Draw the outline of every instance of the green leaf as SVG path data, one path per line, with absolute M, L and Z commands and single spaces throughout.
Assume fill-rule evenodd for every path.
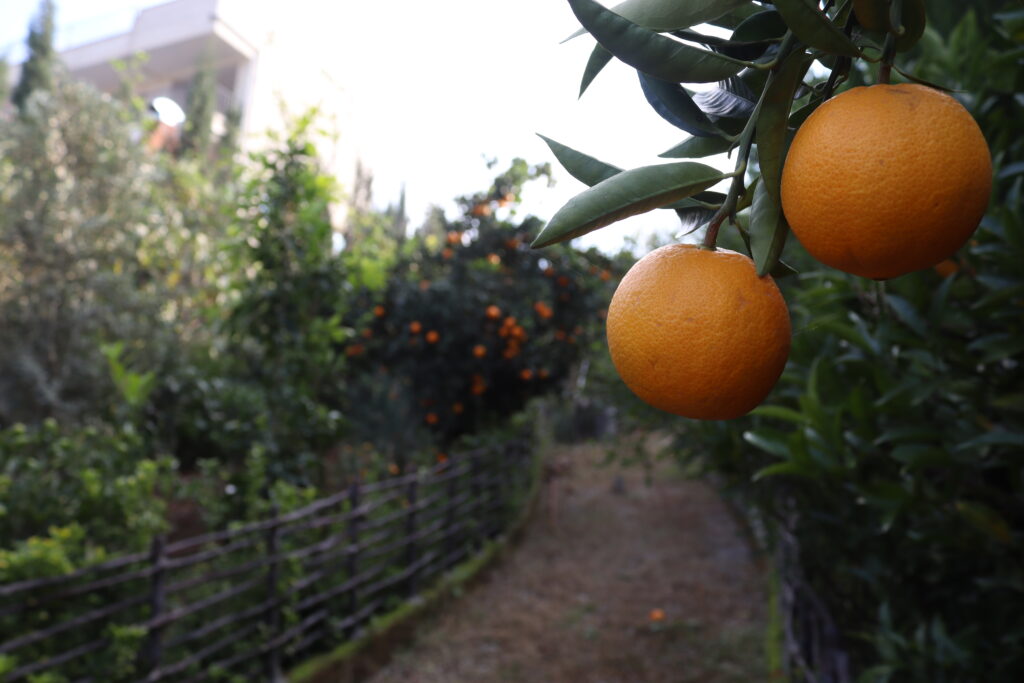
M 794 95 L 811 63 L 811 58 L 801 50 L 790 54 L 784 61 L 768 86 L 758 116 L 755 132 L 760 170 L 767 190 L 777 204 L 781 203 L 779 191 L 783 164 L 786 152 L 788 123 Z
M 708 137 L 720 136 L 722 132 L 708 117 L 694 101 L 686 90 L 677 83 L 667 82 L 647 75 L 638 71 L 641 88 L 649 104 L 660 116 L 674 126 L 695 136 Z
M 600 72 L 612 59 L 613 55 L 599 43 L 595 45 L 588 60 L 581 82 L 579 93 L 580 98 L 585 91 Z
M 750 227 L 752 256 L 756 266 L 758 276 L 763 276 L 773 270 L 781 255 L 789 232 L 789 228 L 782 211 L 780 204 L 769 192 L 765 182 L 759 182 L 754 192 Z
M 651 76 L 670 82 L 713 82 L 723 80 L 740 72 L 748 63 L 683 43 L 661 35 L 629 21 L 602 6 L 593 0 L 569 0 L 569 4 L 579 20 L 601 45 L 623 62 Z
M 672 148 L 660 154 L 661 158 L 701 158 L 727 152 L 736 142 L 732 139 L 721 137 L 701 137 L 693 136 Z
M 774 10 L 765 10 L 757 13 L 745 19 L 736 28 L 731 36 L 731 41 L 742 42 L 752 42 L 779 39 L 783 37 L 786 31 L 787 27 L 780 14 Z
M 892 458 L 914 469 L 926 466 L 947 466 L 951 459 L 947 451 L 937 447 L 924 444 L 908 444 L 894 448 L 890 454 Z
M 803 414 L 793 409 L 782 406 L 772 405 L 763 405 L 757 407 L 749 413 L 751 415 L 784 420 L 799 424 L 803 424 L 807 422 L 807 417 Z
M 689 27 L 715 19 L 742 5 L 747 4 L 748 0 L 688 0 L 684 2 L 677 0 L 627 0 L 613 7 L 611 11 L 642 27 L 656 31 L 671 31 Z M 580 29 L 565 40 L 582 35 L 587 29 Z
M 751 431 L 747 431 L 743 433 L 743 439 L 750 444 L 764 451 L 781 458 L 786 459 L 790 458 L 790 448 L 785 442 Z
M 554 154 L 556 158 L 573 177 L 587 185 L 592 186 L 621 172 L 621 168 L 606 163 L 555 141 L 542 135 L 538 134 L 545 142 Z
M 859 58 L 860 50 L 824 13 L 819 10 L 817 0 L 776 0 L 775 6 L 794 35 L 805 44 L 827 53 Z
M 1005 446 L 1020 447 L 1024 448 L 1024 434 L 1000 430 L 994 430 L 968 440 L 961 443 L 956 446 L 956 450 L 961 452 L 973 450 L 980 447 L 989 446 Z
M 809 467 L 804 464 L 788 461 L 770 465 L 760 469 L 752 475 L 751 481 L 756 482 L 767 477 L 782 475 L 790 475 L 808 477 L 812 477 L 813 473 Z
M 694 162 L 678 162 L 642 167 L 621 172 L 601 182 L 573 198 L 556 213 L 531 245 L 536 248 L 547 246 L 583 235 L 627 217 L 667 205 L 707 189 L 728 176 L 714 168 Z
M 911 303 L 905 299 L 896 295 L 886 294 L 885 297 L 887 302 L 900 321 L 912 329 L 914 332 L 923 337 L 927 335 L 927 325 L 922 317 Z
M 1000 514 L 990 507 L 980 502 L 958 500 L 955 505 L 958 512 L 970 523 L 976 528 L 1000 543 L 1010 543 L 1012 539 L 1012 534 L 1009 524 Z

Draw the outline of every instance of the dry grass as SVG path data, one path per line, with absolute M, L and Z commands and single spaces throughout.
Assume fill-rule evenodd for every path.
M 605 453 L 599 445 L 566 447 L 558 455 L 568 468 L 546 485 L 543 503 L 519 545 L 477 586 L 417 627 L 415 642 L 400 651 L 371 679 L 372 683 L 550 682 L 593 683 L 766 681 L 763 636 L 766 613 L 765 582 L 725 506 L 708 484 L 681 479 L 669 465 L 658 466 L 652 487 L 643 486 L 641 470 L 598 466 Z M 626 493 L 612 493 L 613 479 L 622 472 Z M 653 623 L 648 617 L 655 607 L 664 611 L 665 620 Z

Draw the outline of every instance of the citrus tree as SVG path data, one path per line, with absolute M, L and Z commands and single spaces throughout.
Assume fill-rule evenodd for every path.
M 543 253 L 528 248 L 543 222 L 534 217 L 518 218 L 515 213 L 522 186 L 529 179 L 547 176 L 547 169 L 516 160 L 486 191 L 459 198 L 460 214 L 451 220 L 438 211 L 402 249 L 383 288 L 363 287 L 345 320 L 354 332 L 343 347 L 351 369 L 348 414 L 352 416 L 352 429 L 387 453 L 399 468 L 423 453 L 432 458 L 461 435 L 478 432 L 520 410 L 530 397 L 560 389 L 588 344 L 600 335 L 602 310 L 607 307 L 613 278 L 611 261 L 596 251 L 580 254 L 564 247 Z
M 705 226 L 702 245 L 654 252 L 634 266 L 643 276 L 634 283 L 628 273 L 612 301 L 635 326 L 608 332 L 613 358 L 617 344 L 661 367 L 686 366 L 674 385 L 664 385 L 616 360 L 625 383 L 643 398 L 653 389 L 660 399 L 729 407 L 760 382 L 782 348 L 789 357 L 767 405 L 753 408 L 772 388 L 758 390 L 750 415 L 728 422 L 676 422 L 681 458 L 705 465 L 756 521 L 777 557 L 790 673 L 807 680 L 914 681 L 1017 680 L 1024 677 L 1019 610 L 1024 499 L 1019 454 L 1024 445 L 1021 403 L 1021 230 L 1021 142 L 1012 131 L 1019 116 L 1021 12 L 996 12 L 1000 3 L 978 3 L 977 15 L 962 4 L 905 2 L 626 2 L 610 12 L 591 2 L 569 1 L 583 25 L 598 40 L 583 86 L 614 56 L 638 68 L 647 100 L 691 136 L 662 156 L 699 156 L 732 149 L 737 166 L 727 174 L 687 160 L 625 171 L 550 141 L 552 152 L 590 188 L 556 215 L 537 241 L 541 246 L 605 226 L 623 216 L 666 206 L 680 212 L 684 229 Z M 793 337 L 770 332 L 752 340 L 746 326 L 760 327 L 769 307 L 744 288 L 681 260 L 678 254 L 725 252 L 724 246 L 749 254 L 759 275 L 776 280 L 792 317 Z M 743 357 L 721 366 L 687 364 L 701 355 Z M 728 37 L 705 35 L 691 28 L 702 20 L 726 29 Z M 711 390 L 727 384 L 734 367 L 747 376 L 725 395 Z M 683 83 L 718 80 L 712 90 L 694 94 Z M 641 327 L 653 319 L 674 333 L 659 337 Z
M 660 115 L 692 136 L 661 156 L 695 159 L 726 151 L 735 154 L 735 170 L 725 172 L 696 161 L 679 161 L 623 170 L 549 139 L 547 144 L 569 172 L 592 187 L 557 212 L 533 244 L 541 247 L 582 235 L 628 216 L 663 207 L 677 210 L 685 226 L 706 227 L 700 247 L 672 248 L 650 255 L 620 291 L 624 301 L 611 307 L 610 350 L 622 378 L 639 396 L 689 417 L 738 417 L 761 401 L 779 377 L 790 343 L 788 314 L 781 306 L 766 325 L 748 324 L 746 303 L 758 298 L 757 286 L 777 297 L 771 277 L 792 271 L 780 258 L 791 227 L 816 260 L 865 277 L 889 278 L 936 264 L 960 247 L 975 229 L 988 202 L 992 168 L 986 143 L 973 119 L 954 98 L 895 66 L 896 53 L 912 48 L 925 31 L 923 0 L 864 0 L 823 6 L 802 0 L 677 3 L 658 0 L 629 0 L 612 11 L 591 0 L 568 0 L 573 12 L 598 43 L 587 65 L 581 92 L 613 57 L 636 69 L 645 97 Z M 741 259 L 752 276 L 744 280 L 728 274 L 732 255 L 716 247 L 721 227 L 728 223 L 738 228 L 751 258 Z M 877 84 L 836 92 L 865 65 L 875 67 Z M 729 30 L 729 38 L 702 33 L 693 28 L 706 21 Z M 683 84 L 717 82 L 717 87 L 694 94 Z M 648 311 L 635 303 L 636 296 L 655 296 Z M 708 263 L 701 276 L 682 260 Z M 675 344 L 656 341 L 659 330 L 680 341 Z M 890 84 L 893 71 L 914 83 Z M 678 357 L 695 358 L 693 367 L 678 367 Z M 671 291 L 658 283 L 659 273 L 675 284 Z M 702 314 L 696 316 L 678 301 L 690 301 Z M 709 191 L 724 180 L 726 193 Z

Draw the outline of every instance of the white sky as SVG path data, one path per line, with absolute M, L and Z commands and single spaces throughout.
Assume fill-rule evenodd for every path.
M 546 218 L 585 187 L 562 170 L 536 132 L 624 168 L 660 162 L 656 155 L 687 137 L 655 114 L 645 102 L 633 70 L 615 61 L 605 69 L 581 99 L 577 99 L 579 80 L 594 42 L 587 35 L 559 44 L 579 26 L 564 0 L 388 0 L 289 0 L 296 17 L 309 16 L 310 26 L 320 30 L 325 57 L 350 64 L 343 87 L 354 95 L 353 128 L 341 134 L 355 136 L 355 146 L 374 173 L 375 202 L 383 206 L 397 198 L 402 183 L 406 184 L 408 212 L 416 226 L 432 203 L 451 209 L 453 196 L 486 189 L 496 172 L 518 155 L 531 163 L 552 162 L 557 183 L 553 189 L 536 182 L 524 194 L 524 211 Z M 111 32 L 125 30 L 134 10 L 157 2 L 134 0 L 57 0 L 59 46 L 100 37 L 108 24 Z M 595 245 L 615 251 L 625 235 L 674 230 L 678 224 L 673 212 L 657 211 L 620 222 L 576 241 L 579 246 Z M 0 0 L 0 55 L 8 49 L 15 62 L 37 0 Z M 499 159 L 493 171 L 485 168 L 485 158 Z

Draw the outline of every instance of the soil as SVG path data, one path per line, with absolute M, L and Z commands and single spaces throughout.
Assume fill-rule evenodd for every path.
M 373 683 L 547 683 L 744 682 L 766 680 L 765 637 L 767 580 L 764 571 L 733 516 L 710 484 L 685 478 L 669 462 L 656 465 L 648 487 L 641 467 L 603 466 L 609 446 L 590 444 L 559 447 L 547 467 L 548 475 L 538 506 L 521 539 L 484 578 L 416 626 L 411 644 L 399 648 L 369 680 Z

